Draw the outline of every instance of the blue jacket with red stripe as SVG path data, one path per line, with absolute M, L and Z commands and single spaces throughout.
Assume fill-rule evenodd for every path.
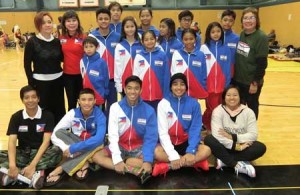
M 126 78 L 132 75 L 133 71 L 134 59 L 137 53 L 140 53 L 143 49 L 143 47 L 141 43 L 137 40 L 131 45 L 126 39 L 124 39 L 119 43 L 118 43 L 115 49 L 114 76 L 115 86 L 118 92 L 122 92 L 122 90 L 125 86 L 125 82 Z
M 196 42 L 195 49 L 198 50 L 200 49 L 201 43 L 201 38 L 200 34 L 196 33 Z M 179 41 L 182 42 L 182 37 L 183 29 L 179 28 L 176 30 L 176 36 Z
M 162 48 L 166 54 L 168 58 L 169 65 L 171 65 L 172 56 L 175 50 L 179 50 L 179 49 L 183 48 L 183 46 L 182 42 L 177 39 L 176 37 L 173 37 L 168 40 L 164 38 L 162 38 L 159 44 Z
M 186 94 L 179 98 L 170 93 L 169 96 L 165 97 L 158 105 L 157 117 L 158 119 L 158 126 L 160 143 L 168 155 L 170 161 L 174 160 L 179 159 L 179 155 L 174 149 L 174 145 L 179 145 L 187 141 L 188 141 L 188 146 L 185 153 L 195 154 L 201 139 L 201 130 L 202 120 L 201 109 L 200 105 L 197 100 L 191 97 Z
M 226 30 L 228 31 L 224 31 L 224 44 L 228 46 L 230 48 L 231 54 L 231 76 L 233 77 L 234 72 L 235 56 L 237 45 L 240 38 L 239 39 L 239 35 L 235 34 L 232 30 Z
M 109 84 L 109 78 L 107 64 L 101 57 L 100 59 L 100 54 L 96 52 L 94 55 L 90 56 L 84 55 L 80 62 L 80 68 L 83 79 L 83 87 L 86 88 L 90 88 L 94 90 L 96 98 L 96 105 L 100 105 L 105 103 L 105 100 L 109 92 L 108 86 Z
M 81 111 L 80 107 L 70 110 L 60 121 L 56 126 L 51 137 L 51 141 L 63 151 L 69 148 L 71 154 L 74 154 L 78 152 L 84 152 L 93 150 L 104 143 L 104 139 L 106 131 L 106 118 L 102 111 L 98 107 L 94 106 L 93 110 L 89 116 L 85 119 Z M 72 144 L 68 144 L 56 136 L 56 132 L 59 130 L 63 130 L 67 131 L 67 130 L 71 129 L 72 133 L 77 136 L 80 137 L 82 141 L 77 142 Z
M 207 75 L 206 72 L 206 66 L 205 55 L 200 51 L 195 49 L 192 53 L 185 52 L 184 48 L 174 52 L 173 54 L 171 66 L 171 75 L 173 75 L 177 73 L 182 73 L 186 75 L 188 84 L 188 89 L 187 94 L 192 97 L 198 99 L 203 99 L 207 97 L 206 84 Z
M 121 101 L 113 104 L 110 109 L 110 113 L 108 129 L 109 141 L 109 148 L 112 154 L 113 165 L 123 161 L 121 154 L 120 147 L 128 151 L 131 151 L 138 148 L 142 147 L 143 162 L 148 162 L 152 163 L 154 159 L 154 150 L 158 141 L 158 137 L 157 120 L 155 112 L 153 108 L 146 103 L 139 99 L 138 103 L 134 106 L 130 106 L 128 102 L 126 95 Z
M 141 96 L 143 100 L 150 101 L 160 100 L 169 93 L 170 73 L 166 55 L 159 47 L 156 47 L 154 51 L 150 52 L 143 50 L 141 53 L 137 54 L 134 60 L 134 67 L 133 74 L 139 77 L 143 82 L 142 88 L 142 92 Z
M 106 62 L 108 66 L 109 76 L 110 79 L 113 79 L 114 75 L 114 54 L 115 48 L 120 39 L 120 34 L 110 30 L 109 34 L 104 39 L 103 35 L 100 34 L 99 29 L 100 28 L 97 28 L 88 35 L 97 39 L 99 43 L 99 48 L 98 46 L 97 51 L 100 55 Z
M 208 93 L 222 93 L 224 89 L 225 88 L 230 85 L 231 75 L 231 52 L 229 48 L 220 41 L 215 41 L 211 40 L 209 45 L 205 44 L 201 46 L 201 50 L 205 55 L 206 59 L 207 71 L 207 89 Z

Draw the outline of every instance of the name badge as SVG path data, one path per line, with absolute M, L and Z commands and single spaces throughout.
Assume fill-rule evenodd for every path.
M 140 118 L 138 118 L 137 121 L 137 123 L 142 125 L 146 125 L 146 119 Z
M 190 114 L 182 114 L 182 119 L 185 120 L 189 120 L 190 121 L 192 117 Z
M 28 132 L 28 126 L 24 125 L 20 126 L 19 125 L 18 132 Z
M 95 70 L 90 70 L 89 74 L 93 76 L 99 76 L 99 72 Z

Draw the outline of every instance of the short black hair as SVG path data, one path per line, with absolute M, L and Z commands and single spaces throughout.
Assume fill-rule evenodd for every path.
M 232 10 L 228 10 L 230 9 L 223 11 L 222 16 L 221 14 L 221 19 L 222 19 L 226 16 L 232 16 L 234 19 L 235 21 L 236 17 L 236 13 Z
M 142 89 L 142 82 L 140 78 L 137 76 L 133 75 L 128 77 L 127 77 L 125 81 L 125 87 L 129 84 L 127 83 L 133 82 L 137 82 L 140 86 Z
M 222 105 L 226 105 L 225 101 L 225 97 L 227 93 L 229 90 L 234 88 L 235 89 L 238 91 L 238 94 L 240 98 L 240 103 L 242 103 L 241 97 L 241 93 L 240 88 L 236 85 L 231 84 L 226 88 L 225 88 L 222 94 Z
M 190 16 L 192 21 L 194 18 L 194 17 L 193 13 L 189 10 L 183 10 L 183 11 L 179 13 L 178 17 L 179 21 L 182 20 L 183 17 Z
M 40 98 L 40 96 L 37 90 L 35 90 L 37 89 L 29 85 L 27 85 L 23 87 L 20 89 L 20 97 L 22 101 L 25 95 L 25 93 L 29 92 L 30 91 L 35 91 L 37 96 Z
M 93 89 L 89 88 L 83 88 L 84 89 L 80 90 L 78 99 L 79 98 L 80 98 L 81 95 L 86 94 L 90 94 L 94 96 L 95 99 L 95 93 Z
M 99 45 L 99 43 L 94 37 L 88 36 L 84 39 L 83 44 L 83 46 L 87 44 L 92 44 L 97 48 Z
M 96 18 L 97 18 L 99 14 L 103 13 L 109 15 L 109 18 L 111 18 L 111 15 L 110 10 L 109 10 L 106 8 L 100 8 L 96 10 Z

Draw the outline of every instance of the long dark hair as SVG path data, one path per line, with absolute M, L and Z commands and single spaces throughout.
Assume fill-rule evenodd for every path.
M 169 36 L 168 38 L 176 37 L 175 27 L 175 23 L 173 19 L 169 18 L 163 18 L 160 22 L 160 23 L 164 23 L 168 26 Z M 158 43 L 161 43 L 164 37 L 163 38 L 160 34 L 158 38 Z
M 221 25 L 219 25 L 221 24 L 217 22 L 213 22 L 209 24 L 206 30 L 205 37 L 205 44 L 209 45 L 211 40 L 210 33 L 212 29 L 212 28 L 216 27 L 220 28 L 221 32 L 221 35 L 220 40 L 222 43 L 223 45 L 224 37 L 224 32 Z
M 124 18 L 122 22 L 121 36 L 120 41 L 123 41 L 121 40 L 126 39 L 126 34 L 124 29 L 125 27 L 125 25 L 127 21 L 131 21 L 133 22 L 136 29 L 134 36 L 134 38 L 139 41 L 140 41 L 140 39 L 138 33 L 138 29 L 137 24 L 135 18 L 131 16 L 128 16 Z
M 65 25 L 65 22 L 67 19 L 74 18 L 78 21 L 78 28 L 76 29 L 77 35 L 82 35 L 83 33 L 83 29 L 81 25 L 80 20 L 77 13 L 73 10 L 68 10 L 70 11 L 65 12 L 63 16 L 62 17 L 61 26 L 62 24 L 62 35 L 66 36 L 67 34 L 68 36 L 68 31 Z

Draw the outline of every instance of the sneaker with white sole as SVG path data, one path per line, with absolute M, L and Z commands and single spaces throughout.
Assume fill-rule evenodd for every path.
M 44 170 L 39 170 L 41 171 L 37 171 L 33 174 L 32 178 L 32 182 L 30 186 L 31 188 L 31 186 L 35 189 L 41 189 L 43 187 L 45 175 L 44 177 Z
M 248 175 L 248 176 L 253 178 L 257 176 L 256 175 L 255 169 L 249 162 L 243 161 L 238 161 L 237 166 L 236 164 L 235 171 L 238 176 L 238 173 L 243 173 Z
M 216 162 L 216 169 L 219 170 L 217 169 L 222 169 L 222 167 L 224 167 L 228 166 L 219 159 L 217 159 Z
M 7 186 L 11 184 L 12 184 L 18 180 L 15 180 L 9 177 L 7 174 L 0 172 L 1 185 L 3 186 Z

